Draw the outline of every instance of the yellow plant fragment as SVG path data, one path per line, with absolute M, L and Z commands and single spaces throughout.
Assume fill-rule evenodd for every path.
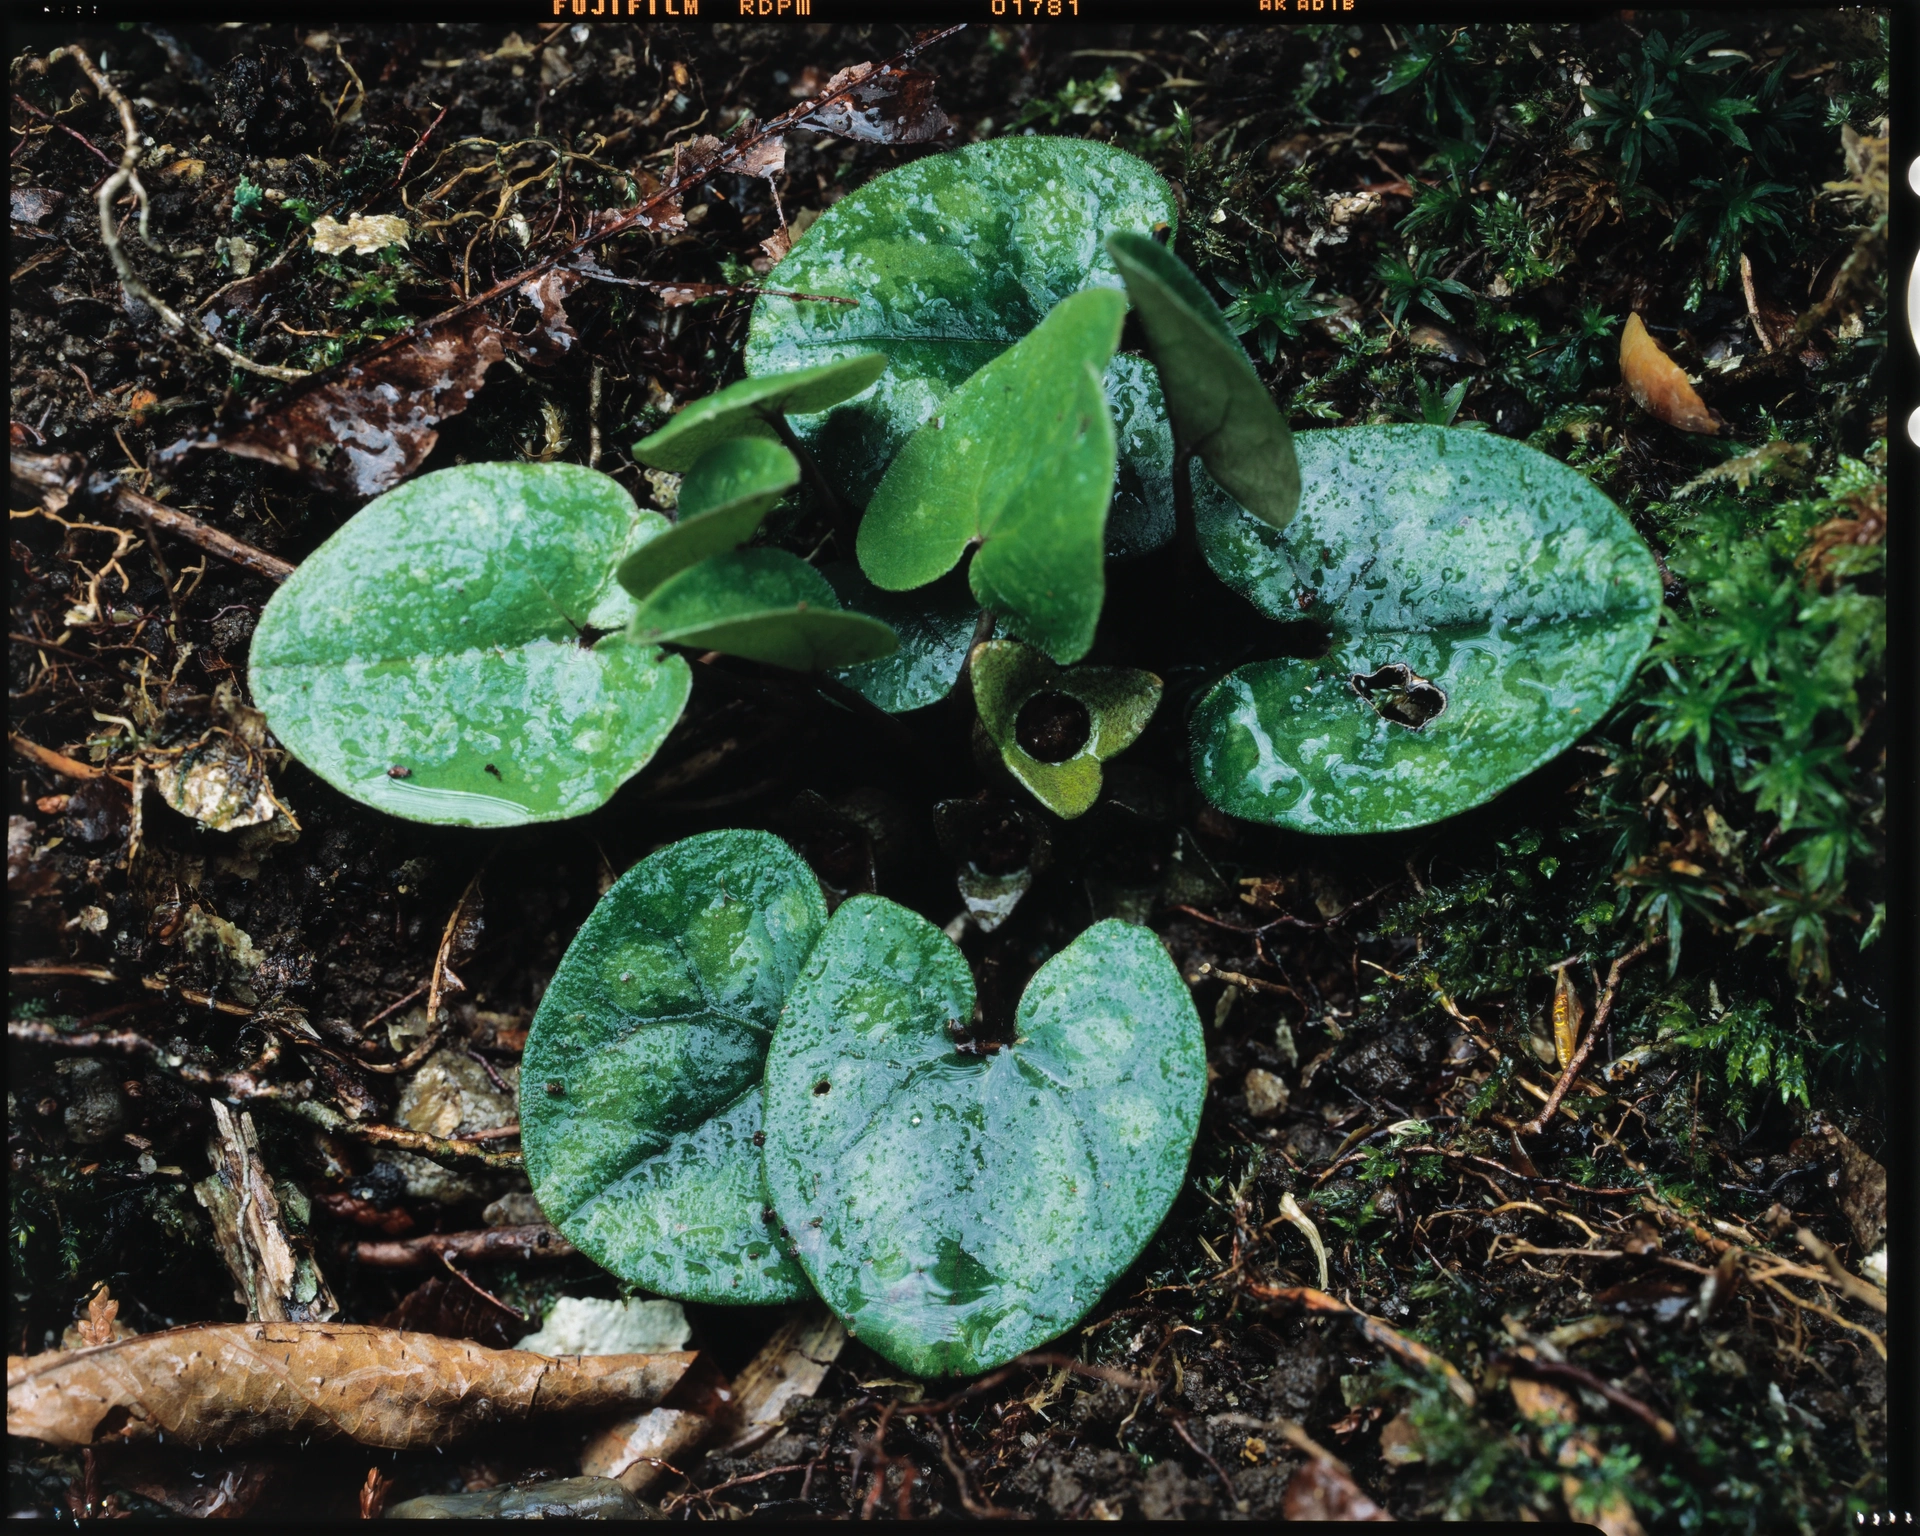
M 1585 1009 L 1570 978 L 1568 966 L 1561 966 L 1556 972 L 1556 985 L 1552 1009 L 1553 1041 L 1559 1067 L 1563 1070 L 1569 1065 L 1577 1048 Z
M 1620 359 L 1622 378 L 1637 406 L 1675 429 L 1717 436 L 1722 424 L 1704 403 L 1682 369 L 1659 347 L 1637 312 L 1630 316 L 1622 332 Z

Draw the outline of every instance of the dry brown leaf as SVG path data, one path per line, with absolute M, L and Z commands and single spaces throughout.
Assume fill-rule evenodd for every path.
M 419 467 L 438 441 L 438 423 L 467 409 L 490 369 L 509 353 L 542 362 L 570 349 L 575 339 L 562 307 L 565 295 L 586 278 L 578 272 L 556 268 L 522 284 L 517 292 L 533 308 L 538 324 L 524 335 L 482 307 L 404 335 L 337 370 L 318 375 L 269 402 L 253 406 L 234 431 L 178 441 L 158 455 L 166 463 L 211 447 L 305 474 L 311 481 L 339 494 L 369 498 L 393 487 Z
M 210 1212 L 218 1245 L 236 1283 L 235 1300 L 247 1306 L 250 1319 L 265 1321 L 322 1322 L 337 1315 L 339 1308 L 313 1257 L 310 1243 L 292 1238 L 282 1216 L 278 1194 L 261 1161 L 257 1137 L 250 1113 L 242 1109 L 237 1115 L 217 1098 L 209 1100 L 216 1127 L 207 1147 L 212 1174 L 193 1187 L 197 1199 Z
M 623 1420 L 591 1439 L 582 1452 L 580 1469 L 583 1476 L 617 1479 L 629 1492 L 638 1494 L 671 1470 L 684 1470 L 683 1457 L 703 1444 L 712 1427 L 711 1421 L 699 1413 L 673 1408 L 655 1408 L 636 1418 Z
M 181 1328 L 94 1348 L 9 1358 L 7 1432 L 59 1446 L 78 1447 L 115 1439 L 134 1441 L 160 1434 L 195 1449 L 269 1442 L 349 1440 L 387 1450 L 443 1444 L 470 1433 L 554 1413 L 635 1410 L 652 1406 L 680 1379 L 695 1356 L 689 1353 L 559 1359 L 363 1325 L 304 1323 L 245 1323 Z
M 1623 330 L 1620 353 L 1621 376 L 1637 406 L 1675 429 L 1709 435 L 1718 435 L 1722 423 L 1700 398 L 1683 370 L 1659 347 L 1637 312 L 1630 316 Z
M 1409 1411 L 1403 1410 L 1382 1427 L 1379 1440 L 1379 1449 L 1382 1459 L 1391 1467 L 1414 1464 L 1425 1460 L 1419 1434 Z
M 1291 1476 L 1283 1495 L 1283 1518 L 1288 1521 L 1390 1521 L 1394 1518 L 1362 1491 L 1343 1467 L 1331 1459 L 1311 1458 Z
M 824 88 L 830 93 L 853 87 L 845 97 L 825 104 L 803 120 L 804 127 L 869 143 L 898 144 L 926 142 L 948 131 L 951 123 L 932 98 L 937 78 L 929 72 L 887 64 L 877 67 L 868 61 L 835 73 Z
M 352 214 L 344 226 L 329 215 L 322 215 L 311 227 L 311 240 L 315 250 L 324 255 L 338 255 L 350 249 L 361 255 L 372 254 L 392 246 L 406 247 L 409 242 L 409 230 L 406 219 L 391 215 Z

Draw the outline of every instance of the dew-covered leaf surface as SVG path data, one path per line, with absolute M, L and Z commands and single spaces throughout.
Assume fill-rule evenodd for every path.
M 859 564 L 873 584 L 893 592 L 918 588 L 945 574 L 976 544 L 968 579 L 982 605 L 1016 615 L 1024 632 L 1061 661 L 1077 660 L 1091 645 L 1104 593 L 1104 533 L 1115 478 L 1115 437 L 1100 379 L 1125 320 L 1125 299 L 1112 289 L 1096 288 L 1064 298 L 1038 327 L 978 371 L 944 401 L 939 413 L 909 439 L 874 493 L 858 535 Z
M 1082 1317 L 1155 1232 L 1180 1186 L 1199 1119 L 1207 1075 L 1199 1019 L 1174 964 L 1153 933 L 1112 920 L 1094 925 L 1036 972 L 1015 1015 L 1015 1042 L 987 1055 L 961 1054 L 949 1026 L 971 1020 L 975 986 L 960 951 L 926 920 L 880 897 L 855 896 L 836 912 L 790 994 L 768 1057 L 765 1160 L 769 1193 L 809 1279 L 857 1337 L 901 1368 L 920 1376 L 981 1372 L 1062 1333 Z
M 1122 286 L 1101 242 L 1113 230 L 1147 230 L 1176 221 L 1177 208 L 1168 185 L 1145 162 L 1103 144 L 1040 136 L 997 139 L 921 159 L 877 178 L 839 201 L 811 226 L 767 281 L 800 291 L 856 298 L 854 307 L 762 296 L 756 304 L 745 355 L 749 373 L 760 375 L 881 349 L 892 365 L 875 387 L 827 415 L 795 420 L 829 477 L 856 502 L 864 504 L 905 439 L 934 415 L 942 398 L 1037 325 L 1059 300 L 1088 286 Z M 1108 380 L 1108 394 L 1122 398 L 1136 390 L 1139 365 L 1116 362 Z M 1160 483 L 1152 470 L 1152 433 L 1140 432 L 1134 471 L 1144 484 Z
M 1150 721 L 1162 695 L 1162 680 L 1148 672 L 1121 667 L 1083 667 L 1061 670 L 1039 652 L 1016 642 L 992 641 L 978 647 L 971 672 L 980 721 L 1010 772 L 1054 814 L 1070 819 L 1086 813 L 1098 798 L 1102 782 L 1102 762 L 1129 747 Z M 1057 694 L 1081 704 L 1089 721 L 1083 743 L 1068 756 L 1050 761 L 1037 757 L 1022 745 L 1019 727 L 1023 708 L 1042 694 Z
M 683 1299 L 746 1303 L 786 1302 L 806 1295 L 805 1278 L 780 1251 L 762 1215 L 765 1203 L 754 1137 L 761 1128 L 760 1080 L 769 1040 L 787 992 L 826 922 L 826 905 L 811 870 L 786 844 L 767 832 L 731 830 L 690 837 L 644 859 L 608 890 L 573 940 L 532 1022 L 522 1069 L 521 1121 L 528 1171 L 543 1210 L 574 1245 L 623 1279 Z
M 718 651 L 800 671 L 834 670 L 889 655 L 898 645 L 891 628 L 876 618 L 842 611 L 832 587 L 811 565 L 784 550 L 761 548 L 721 554 L 675 574 L 651 593 L 633 620 L 636 641 Z
M 910 593 L 885 592 L 870 584 L 851 560 L 822 567 L 821 572 L 833 587 L 844 607 L 887 623 L 896 633 L 899 648 L 889 655 L 844 670 L 838 678 L 880 708 L 893 714 L 926 707 L 948 696 L 956 683 L 980 615 L 979 606 L 960 577 Z
M 619 567 L 618 579 L 629 592 L 642 599 L 676 572 L 747 542 L 779 500 L 799 479 L 799 465 L 787 448 L 765 438 L 743 436 L 714 445 L 696 461 L 681 487 L 678 504 L 679 522 L 631 554 Z
M 1345 833 L 1422 826 L 1482 803 L 1559 753 L 1600 722 L 1628 684 L 1653 635 L 1662 596 L 1652 555 L 1617 506 L 1580 474 L 1524 445 L 1488 434 L 1420 425 L 1327 430 L 1296 439 L 1305 488 L 1298 517 L 1283 534 L 1245 512 L 1203 474 L 1195 475 L 1198 532 L 1207 560 L 1224 581 L 1275 620 L 1314 619 L 1332 630 L 1331 649 L 1319 660 L 1280 659 L 1243 665 L 1206 693 L 1193 718 L 1193 767 L 1207 797 L 1232 814 L 1308 832 Z
M 581 815 L 598 807 L 649 760 L 679 716 L 691 683 L 685 662 L 616 632 L 583 646 L 582 631 L 621 630 L 634 606 L 612 577 L 615 562 L 667 527 L 606 475 L 565 464 L 486 464 L 430 473 L 373 501 L 306 559 L 268 603 L 252 639 L 250 675 L 256 698 L 279 740 L 313 771 L 356 800 L 416 821 L 498 827 Z

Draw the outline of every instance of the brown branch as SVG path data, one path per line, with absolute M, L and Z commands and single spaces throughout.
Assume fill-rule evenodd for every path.
M 88 780 L 106 777 L 106 770 L 98 766 L 84 763 L 48 748 L 43 747 L 16 733 L 10 733 L 9 742 L 17 754 L 51 771 L 73 779 Z
M 1796 1229 L 1796 1238 L 1801 1247 L 1821 1263 L 1836 1286 L 1848 1297 L 1884 1315 L 1888 1312 L 1888 1299 L 1884 1291 L 1847 1271 L 1841 1263 L 1836 1252 L 1806 1227 Z
M 1495 1355 L 1489 1364 L 1505 1368 L 1509 1373 L 1548 1383 L 1579 1388 L 1595 1393 L 1610 1403 L 1642 1421 L 1668 1446 L 1678 1445 L 1678 1436 L 1674 1425 L 1646 1404 L 1591 1372 L 1571 1363 L 1532 1359 L 1504 1352 Z
M 1259 1299 L 1290 1303 L 1314 1312 L 1342 1314 L 1352 1317 L 1363 1337 L 1407 1363 L 1440 1375 L 1448 1387 L 1463 1404 L 1471 1408 L 1477 1401 L 1474 1389 L 1453 1365 L 1417 1341 L 1407 1338 L 1389 1325 L 1326 1293 L 1311 1287 L 1276 1287 L 1250 1281 L 1248 1291 Z
M 400 1240 L 359 1242 L 356 1246 L 357 1261 L 368 1267 L 396 1269 L 428 1267 L 455 1259 L 468 1261 L 502 1259 L 568 1258 L 578 1251 L 551 1226 L 541 1224 L 426 1235 Z
M 1584 1067 L 1607 1024 L 1626 968 L 1666 941 L 1662 936 L 1645 941 L 1613 961 L 1587 1035 L 1565 1067 L 1536 1117 L 1521 1128 L 1521 1134 L 1532 1136 L 1542 1132 Z

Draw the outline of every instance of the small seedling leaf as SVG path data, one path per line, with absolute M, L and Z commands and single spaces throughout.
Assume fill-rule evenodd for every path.
M 825 362 L 816 356 L 803 366 L 744 379 L 685 407 L 664 427 L 634 446 L 634 456 L 646 465 L 678 472 L 689 471 L 703 454 L 720 442 L 737 437 L 778 438 L 773 419 L 782 415 L 820 412 L 863 393 L 889 369 L 887 356 L 865 349 L 847 349 Z
M 894 592 L 925 586 L 955 566 L 971 544 L 978 544 L 968 577 L 983 605 L 1016 615 L 1024 632 L 1061 660 L 1074 661 L 1090 647 L 1104 592 L 1104 528 L 1116 473 L 1115 438 L 1101 381 L 1124 321 L 1126 299 L 1113 289 L 1094 288 L 1064 298 L 1031 334 L 990 362 L 946 399 L 939 415 L 911 437 L 875 492 L 859 531 L 857 546 L 861 568 L 875 585 Z
M 1151 673 L 1119 667 L 1084 667 L 1061 670 L 1039 651 L 1014 642 L 992 641 L 976 647 L 971 668 L 979 719 L 1010 772 L 1053 813 L 1069 820 L 1085 813 L 1098 799 L 1102 781 L 1101 763 L 1131 745 L 1150 720 L 1162 695 L 1162 681 Z M 1057 696 L 1076 701 L 1088 717 L 1084 742 L 1070 755 L 1051 762 L 1035 756 L 1022 746 L 1020 726 L 1023 709 L 1036 700 Z
M 1197 527 L 1205 557 L 1224 581 L 1277 621 L 1314 620 L 1332 631 L 1330 650 L 1317 660 L 1279 659 L 1242 665 L 1204 695 L 1193 718 L 1193 763 L 1198 783 L 1214 804 L 1235 815 L 1315 833 L 1369 832 L 1424 825 L 1481 804 L 1558 754 L 1600 723 L 1631 679 L 1657 624 L 1662 586 L 1651 554 L 1618 507 L 1574 470 L 1522 444 L 1486 433 L 1410 424 L 1321 431 L 1297 439 L 1306 487 L 1299 516 L 1284 534 L 1250 516 L 1205 476 L 1196 474 Z
M 810 445 L 828 479 L 856 504 L 865 504 L 906 438 L 936 415 L 943 397 L 1032 330 L 1060 299 L 1090 285 L 1121 287 L 1100 241 L 1114 229 L 1145 230 L 1174 223 L 1178 211 L 1170 188 L 1146 162 L 1102 144 L 1051 136 L 1000 138 L 913 161 L 848 194 L 812 224 L 768 280 L 790 290 L 855 298 L 858 306 L 813 303 L 765 294 L 757 300 L 744 355 L 752 375 L 805 366 L 882 345 L 893 362 L 874 390 L 823 417 L 797 419 L 793 427 Z M 1143 462 L 1136 475 L 1146 485 L 1165 483 Z
M 893 631 L 879 620 L 842 610 L 831 586 L 811 565 L 786 551 L 764 548 L 722 554 L 679 572 L 654 589 L 634 617 L 632 634 L 637 642 L 718 651 L 799 671 L 834 670 L 888 655 L 898 646 Z
M 1146 235 L 1124 231 L 1108 237 L 1107 249 L 1124 277 L 1159 372 L 1178 449 L 1198 454 L 1213 478 L 1251 512 L 1276 528 L 1285 528 L 1300 501 L 1301 476 L 1288 426 L 1214 302 L 1177 257 Z
M 618 581 L 637 598 L 644 598 L 674 573 L 747 542 L 785 492 L 799 481 L 799 465 L 787 448 L 766 439 L 750 437 L 725 440 L 704 453 L 689 471 L 678 495 L 679 522 L 629 556 L 618 568 Z
M 763 831 L 726 830 L 689 837 L 642 860 L 608 890 L 569 946 L 530 1026 L 521 1075 L 521 1125 L 529 1176 L 542 1209 L 573 1245 L 625 1280 L 681 1299 L 759 1304 L 796 1300 L 806 1295 L 806 1279 L 781 1251 L 777 1227 L 769 1226 L 755 1137 L 762 1129 L 761 1077 L 769 1039 L 789 989 L 826 922 L 826 905 L 810 869 L 785 843 Z
M 564 464 L 480 464 L 438 470 L 372 501 L 301 564 L 268 604 L 252 639 L 249 674 L 256 699 L 281 743 L 335 788 L 361 802 L 409 819 L 447 824 L 504 826 L 580 815 L 596 809 L 649 760 L 679 716 L 691 683 L 686 663 L 622 635 L 634 604 L 611 578 L 613 560 L 660 534 L 668 526 L 605 474 Z
M 957 1050 L 953 1028 L 971 1020 L 975 987 L 959 949 L 925 919 L 877 896 L 854 896 L 836 912 L 790 993 L 767 1060 L 765 1163 L 770 1196 L 808 1278 L 858 1339 L 912 1375 L 934 1376 L 983 1372 L 1071 1328 L 1136 1257 L 1163 1219 L 1182 1183 L 1205 1093 L 1206 1067 L 1200 1022 L 1180 975 L 1152 932 L 1111 920 L 1094 925 L 1036 972 L 1015 1015 L 1015 1041 L 989 1054 Z

